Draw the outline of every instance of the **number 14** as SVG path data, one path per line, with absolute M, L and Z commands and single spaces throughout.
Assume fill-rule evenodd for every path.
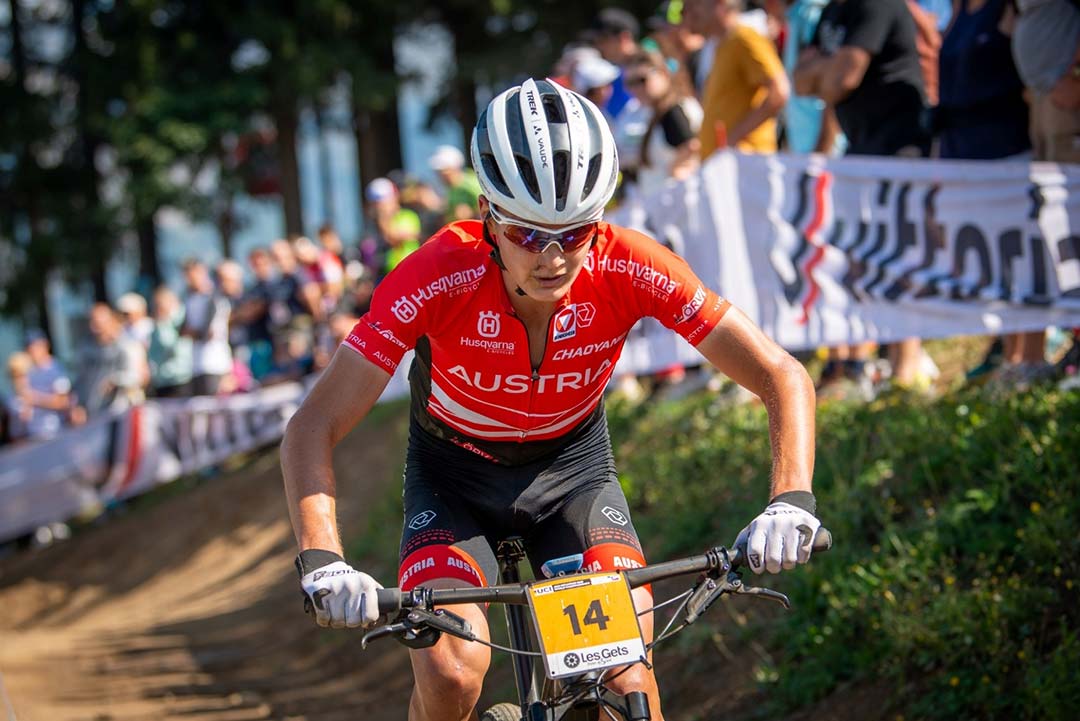
M 599 599 L 591 601 L 583 619 L 585 625 L 594 624 L 602 631 L 606 630 L 610 617 L 604 614 Z M 575 604 L 571 604 L 563 608 L 564 615 L 568 616 L 574 635 L 581 635 L 583 631 L 578 616 L 577 610 Z

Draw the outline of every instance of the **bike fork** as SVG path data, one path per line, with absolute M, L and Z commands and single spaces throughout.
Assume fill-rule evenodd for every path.
M 533 657 L 514 655 L 512 659 L 518 696 L 524 720 L 533 721 L 543 721 L 547 718 L 540 702 L 540 696 L 544 681 L 541 670 Z M 519 564 L 525 557 L 523 540 L 519 537 L 511 537 L 499 543 L 495 553 L 499 563 L 501 583 L 506 584 L 520 584 Z M 510 646 L 515 649 L 532 650 L 535 645 L 532 641 L 532 631 L 526 607 L 517 605 L 508 605 L 504 607 Z

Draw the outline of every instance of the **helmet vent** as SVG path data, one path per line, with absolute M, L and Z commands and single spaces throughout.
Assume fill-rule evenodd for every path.
M 517 154 L 515 158 L 521 178 L 533 199 L 538 203 L 542 202 L 538 179 L 535 172 L 531 159 Z
M 569 183 L 570 153 L 567 151 L 556 151 L 553 158 L 554 166 L 554 173 L 556 193 L 556 211 L 563 212 L 566 206 Z
M 491 154 L 482 154 L 481 159 L 484 172 L 487 178 L 495 187 L 498 192 L 507 196 L 511 196 L 512 194 L 494 158 Z
M 542 97 L 542 104 L 545 112 L 546 118 L 549 123 L 566 123 L 566 117 L 559 96 L 551 94 L 544 94 Z
M 582 197 L 585 198 L 591 193 L 596 183 L 599 173 L 601 165 L 601 157 L 598 153 L 590 159 L 586 177 L 582 192 Z

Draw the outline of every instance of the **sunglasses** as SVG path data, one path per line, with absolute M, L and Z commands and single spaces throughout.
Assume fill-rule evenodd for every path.
M 581 225 L 556 231 L 527 226 L 504 217 L 492 204 L 489 208 L 489 215 L 501 228 L 505 238 L 516 245 L 532 253 L 541 254 L 552 243 L 556 243 L 564 253 L 577 250 L 593 239 L 597 231 L 597 221 L 591 221 Z

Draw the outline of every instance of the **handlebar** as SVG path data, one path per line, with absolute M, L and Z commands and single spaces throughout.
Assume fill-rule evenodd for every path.
M 448 605 L 474 603 L 497 603 L 511 605 L 527 605 L 527 590 L 524 584 L 508 584 L 494 586 L 445 589 L 426 589 L 421 587 L 403 593 L 399 588 L 382 588 L 377 591 L 378 606 L 380 616 L 393 616 L 402 610 L 416 607 L 431 608 L 437 605 Z M 670 578 L 704 572 L 715 571 L 726 573 L 745 565 L 745 547 L 737 548 L 730 552 L 721 547 L 716 547 L 701 555 L 654 564 L 624 571 L 631 588 L 637 588 Z M 822 526 L 816 534 L 811 548 L 816 552 L 823 552 L 830 549 L 833 541 L 831 533 Z

